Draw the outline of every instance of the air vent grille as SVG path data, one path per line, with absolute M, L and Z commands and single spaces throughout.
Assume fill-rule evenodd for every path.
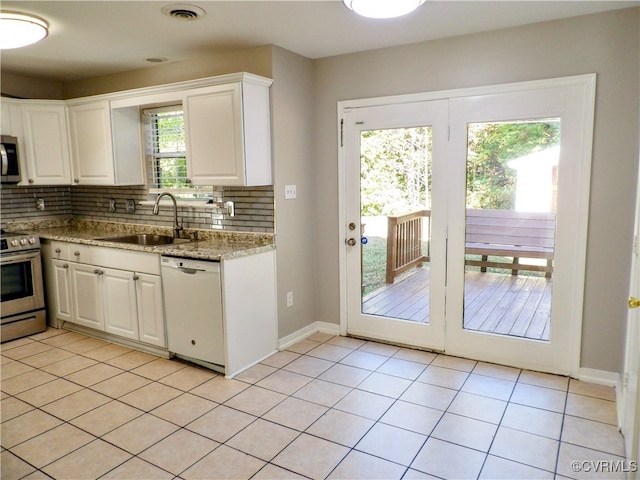
M 185 21 L 191 21 L 196 20 L 204 16 L 207 13 L 199 7 L 193 5 L 187 4 L 171 4 L 173 5 L 168 5 L 162 8 L 162 12 L 166 15 L 172 18 Z

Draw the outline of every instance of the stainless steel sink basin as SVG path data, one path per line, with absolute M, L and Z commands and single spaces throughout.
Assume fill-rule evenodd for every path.
M 172 245 L 184 243 L 188 243 L 190 239 L 177 239 L 167 235 L 145 234 L 132 234 L 128 235 L 120 236 L 101 238 L 97 240 L 100 240 L 118 243 L 123 243 L 150 246 L 155 246 Z

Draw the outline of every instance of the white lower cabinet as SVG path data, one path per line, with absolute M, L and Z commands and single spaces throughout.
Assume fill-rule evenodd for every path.
M 55 310 L 56 316 L 59 320 L 66 321 L 72 321 L 71 277 L 70 262 L 64 260 L 52 259 L 51 265 L 53 292 L 51 292 L 53 298 L 56 306 Z M 57 322 L 48 322 L 57 326 Z M 52 303 L 50 299 L 48 303 Z
M 121 336 L 135 340 L 139 339 L 136 290 L 135 281 L 136 275 L 132 272 L 105 268 L 98 271 L 100 276 L 99 281 L 102 282 L 101 289 L 104 317 L 104 326 L 106 332 Z
M 137 274 L 136 287 L 137 313 L 140 341 L 158 346 L 165 346 L 166 342 L 161 277 L 157 275 L 141 274 Z
M 51 270 L 49 277 L 54 283 L 49 299 L 55 304 L 54 311 L 58 320 L 70 322 L 118 336 L 164 348 L 166 341 L 161 278 L 159 274 L 159 255 L 95 247 L 83 246 L 82 258 L 89 263 L 81 263 L 74 260 L 80 256 L 73 256 L 77 249 L 77 245 L 71 245 L 71 249 L 62 242 L 53 242 L 51 247 L 42 250 L 56 252 L 50 262 Z M 130 266 L 153 273 L 145 273 L 117 268 L 108 268 L 103 265 L 108 262 L 118 266 Z
M 71 298 L 73 299 L 72 308 L 72 315 L 71 322 L 88 327 L 104 331 L 103 297 L 101 294 L 100 279 L 96 272 L 96 268 L 90 265 L 70 263 L 71 275 Z

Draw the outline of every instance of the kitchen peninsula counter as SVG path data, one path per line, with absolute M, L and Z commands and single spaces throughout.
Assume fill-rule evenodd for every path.
M 13 232 L 22 232 L 36 235 L 43 239 L 153 253 L 163 255 L 214 261 L 218 261 L 252 255 L 275 249 L 275 235 L 270 233 L 237 232 L 217 230 L 185 229 L 181 232 L 183 238 L 192 240 L 183 243 L 155 246 L 123 243 L 104 240 L 104 238 L 135 234 L 173 235 L 173 231 L 170 227 L 79 219 L 63 219 L 26 222 L 14 222 L 7 225 L 6 230 Z M 197 240 L 192 238 L 197 234 Z

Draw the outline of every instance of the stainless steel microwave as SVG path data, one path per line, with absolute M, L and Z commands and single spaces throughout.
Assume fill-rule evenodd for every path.
M 20 166 L 18 148 L 18 141 L 16 137 L 4 135 L 0 135 L 1 174 L 0 179 L 1 183 L 17 183 L 21 181 Z

